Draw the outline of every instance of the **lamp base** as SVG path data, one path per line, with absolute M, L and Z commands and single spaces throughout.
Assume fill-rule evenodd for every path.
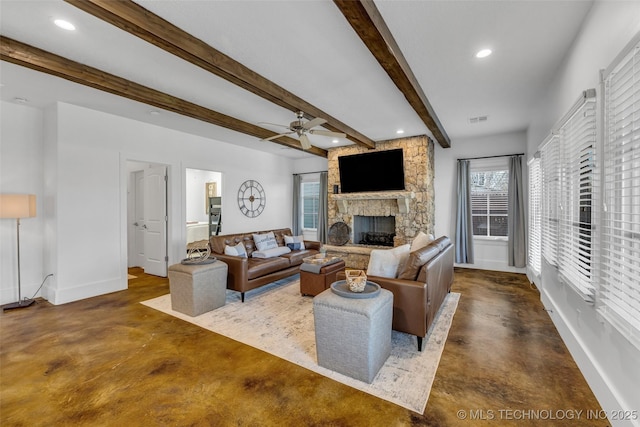
M 7 304 L 2 307 L 3 311 L 11 310 L 12 309 L 25 308 L 30 306 L 36 301 L 32 299 L 24 299 L 24 300 L 13 303 Z

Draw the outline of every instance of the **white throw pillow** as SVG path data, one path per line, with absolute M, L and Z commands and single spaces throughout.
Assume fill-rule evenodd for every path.
M 269 232 L 264 234 L 253 234 L 253 239 L 256 247 L 258 251 L 262 251 L 270 249 L 277 248 L 278 245 L 273 232 Z
M 426 246 L 430 243 L 435 240 L 434 236 L 431 234 L 425 234 L 424 232 L 420 231 L 416 237 L 412 240 L 410 251 L 412 252 L 416 250 L 420 249 Z
M 284 238 L 285 245 L 289 246 L 291 249 L 295 249 L 304 250 L 305 248 L 304 243 L 304 239 L 302 235 L 298 236 L 289 236 L 285 235 Z M 296 243 L 300 243 L 299 247 L 296 247 Z M 291 246 L 288 245 L 293 245 Z
M 290 248 L 286 246 L 278 246 L 275 248 L 273 248 L 262 251 L 252 251 L 252 257 L 257 258 L 267 258 L 276 257 L 291 252 Z
M 246 258 L 247 256 L 246 250 L 243 243 L 241 242 L 236 245 L 232 246 L 228 245 L 225 246 L 225 250 L 224 251 L 225 255 L 236 256 L 238 256 Z
M 376 249 L 371 251 L 370 258 L 366 275 L 390 278 L 396 278 L 399 270 L 402 268 L 407 261 L 410 253 L 410 244 L 406 244 L 392 249 Z

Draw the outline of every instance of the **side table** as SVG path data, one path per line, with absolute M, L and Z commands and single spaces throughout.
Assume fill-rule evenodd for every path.
M 168 270 L 172 308 L 174 310 L 193 317 L 215 309 L 225 304 L 228 265 L 220 260 L 207 264 L 194 264 L 190 265 L 178 264 L 171 265 Z
M 393 293 L 385 289 L 381 289 L 378 295 L 371 298 L 357 299 L 347 298 L 336 294 L 331 289 L 327 289 L 314 298 L 313 305 L 317 359 L 320 366 L 368 383 L 371 383 L 391 353 L 392 320 L 393 310 Z

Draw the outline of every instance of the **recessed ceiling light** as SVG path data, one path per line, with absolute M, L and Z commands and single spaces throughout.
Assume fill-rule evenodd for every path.
M 20 103 L 23 104 L 28 102 L 29 101 L 25 98 L 19 97 L 15 97 L 14 100 L 16 103 Z
M 404 130 L 403 129 L 399 129 L 395 132 L 398 134 L 403 134 L 404 132 Z
M 150 113 L 148 114 L 153 115 L 160 115 L 160 112 L 155 110 L 152 110 L 148 112 Z
M 492 54 L 492 50 L 490 49 L 483 49 L 479 51 L 475 54 L 476 58 L 483 58 L 487 57 Z
M 334 143 L 334 144 L 339 142 L 339 140 L 338 139 L 334 139 L 333 138 L 332 143 Z
M 73 24 L 65 20 L 61 19 L 55 19 L 54 22 L 55 25 L 63 29 L 70 31 L 74 31 L 76 28 Z

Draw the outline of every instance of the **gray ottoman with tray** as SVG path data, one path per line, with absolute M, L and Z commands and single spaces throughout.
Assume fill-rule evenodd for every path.
M 228 267 L 226 263 L 212 259 L 213 262 L 188 264 L 175 264 L 169 267 L 168 271 L 172 309 L 190 316 L 196 316 L 225 305 L 227 275 Z
M 333 282 L 330 288 L 322 292 L 313 299 L 313 307 L 318 365 L 365 382 L 371 383 L 391 353 L 391 343 L 393 304 L 393 293 L 372 282 L 367 282 L 364 293 L 351 292 L 344 281 Z

